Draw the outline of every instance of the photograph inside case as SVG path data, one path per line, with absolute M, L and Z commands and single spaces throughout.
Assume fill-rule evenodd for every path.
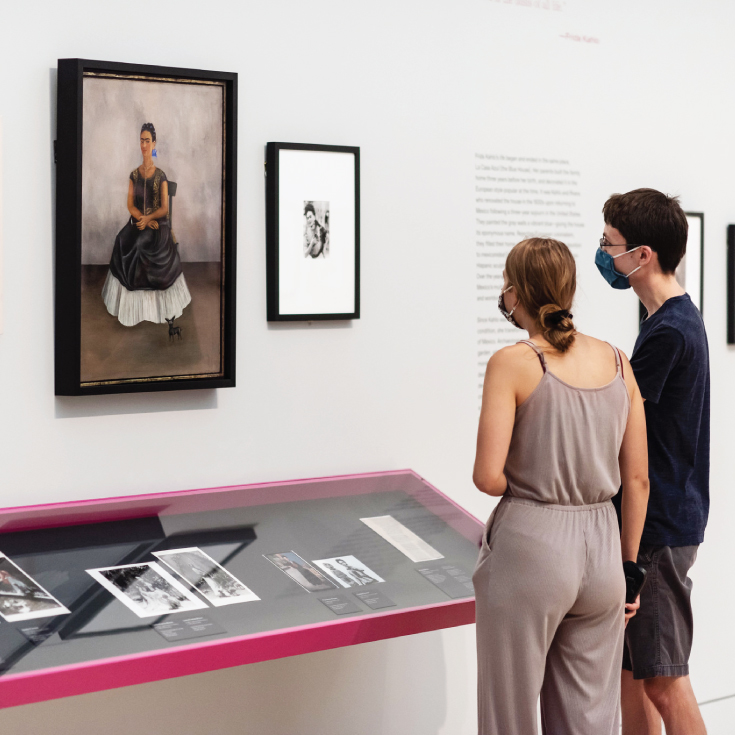
M 195 588 L 208 602 L 215 606 L 221 606 L 243 602 L 254 601 L 260 599 L 256 594 L 213 559 L 197 547 L 153 552 L 156 557 Z
M 86 570 L 90 575 L 139 617 L 150 617 L 206 608 L 206 604 L 198 598 L 155 562 L 149 562 L 114 567 Z
M 337 587 L 325 574 L 292 551 L 263 555 L 267 559 L 291 579 L 308 592 L 323 591 Z
M 67 614 L 71 612 L 33 579 L 24 572 L 7 557 L 0 552 L 0 615 L 8 622 L 22 621 L 38 618 Z
M 343 556 L 320 560 L 315 559 L 313 563 L 338 582 L 341 586 L 346 588 L 384 582 L 385 580 L 352 555 Z
M 268 320 L 275 321 L 359 318 L 360 291 L 359 274 L 359 147 L 267 143 L 267 233 L 267 266 Z

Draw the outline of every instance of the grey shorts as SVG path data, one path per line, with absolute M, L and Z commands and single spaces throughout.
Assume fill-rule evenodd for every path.
M 693 619 L 690 599 L 692 582 L 687 575 L 696 558 L 698 546 L 673 547 L 663 546 L 641 546 L 638 557 L 638 563 L 646 568 L 648 573 L 645 587 L 641 595 L 641 606 L 626 628 L 622 668 L 633 672 L 634 679 L 643 679 L 660 676 L 686 676 L 689 672 L 688 662 L 692 644 L 693 630 Z

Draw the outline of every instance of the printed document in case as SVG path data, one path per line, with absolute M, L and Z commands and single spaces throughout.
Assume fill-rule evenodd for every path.
M 390 515 L 359 519 L 414 562 L 422 562 L 443 559 L 443 555 Z

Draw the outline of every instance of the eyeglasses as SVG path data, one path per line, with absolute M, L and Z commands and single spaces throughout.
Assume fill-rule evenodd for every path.
M 614 245 L 610 243 L 606 240 L 604 236 L 599 240 L 599 247 L 602 248 L 622 246 L 626 247 L 629 250 L 635 248 L 645 247 L 643 245 L 636 245 L 628 243 L 621 245 Z

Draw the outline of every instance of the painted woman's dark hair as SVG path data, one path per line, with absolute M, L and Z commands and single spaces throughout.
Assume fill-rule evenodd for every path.
M 304 215 L 305 217 L 308 212 L 311 212 L 316 218 L 316 214 L 315 209 L 312 203 L 311 202 L 307 202 L 304 207 Z
M 147 122 L 142 125 L 141 134 L 146 131 L 150 132 L 152 137 L 152 141 L 156 143 L 156 133 L 154 125 L 149 122 Z

